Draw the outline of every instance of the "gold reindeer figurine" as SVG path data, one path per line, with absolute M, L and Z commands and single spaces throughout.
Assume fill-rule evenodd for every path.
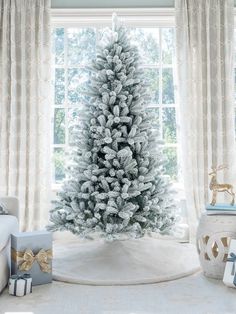
M 232 200 L 230 205 L 233 206 L 234 204 L 235 194 L 233 190 L 233 185 L 229 184 L 219 184 L 217 181 L 217 172 L 220 170 L 224 169 L 228 169 L 228 167 L 224 165 L 223 165 L 216 167 L 212 167 L 212 172 L 208 174 L 211 176 L 211 180 L 209 186 L 209 187 L 212 192 L 212 199 L 211 204 L 213 207 L 216 203 L 217 193 L 220 192 L 226 192 L 232 196 Z

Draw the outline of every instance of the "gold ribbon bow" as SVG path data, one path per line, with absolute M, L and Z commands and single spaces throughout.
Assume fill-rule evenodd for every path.
M 32 267 L 34 262 L 36 261 L 39 265 L 42 272 L 50 273 L 51 271 L 51 265 L 49 264 L 49 260 L 52 259 L 52 250 L 47 250 L 41 249 L 38 253 L 34 255 L 33 251 L 31 249 L 27 249 L 23 252 L 17 251 L 13 249 L 12 250 L 12 257 L 15 262 L 17 262 L 19 270 L 22 271 L 29 271 Z

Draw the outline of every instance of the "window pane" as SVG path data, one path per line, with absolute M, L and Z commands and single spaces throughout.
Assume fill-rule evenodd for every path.
M 59 105 L 63 103 L 65 100 L 65 70 L 60 68 L 56 68 L 55 71 L 55 104 Z
M 148 94 L 150 97 L 150 103 L 154 104 L 154 103 L 158 104 L 159 102 L 159 70 L 157 69 L 145 69 L 144 72 L 144 76 L 147 81 L 148 87 Z
M 68 64 L 71 65 L 75 65 L 88 64 L 95 57 L 96 45 L 96 36 L 95 29 L 91 28 L 77 29 L 79 28 L 70 28 L 67 30 L 68 42 Z
M 176 115 L 175 108 L 164 108 L 162 112 L 163 126 L 163 137 L 165 142 L 168 143 L 175 143 L 177 142 L 176 135 Z
M 162 28 L 162 62 L 165 64 L 170 64 L 174 61 L 172 61 L 174 53 L 174 29 L 172 28 Z
M 54 37 L 53 46 L 53 52 L 55 56 L 55 63 L 56 65 L 60 65 L 64 64 L 64 28 L 58 28 L 54 29 L 53 35 Z
M 63 148 L 54 148 L 53 158 L 54 168 L 54 173 L 55 183 L 60 183 L 65 177 L 65 168 L 64 170 L 65 164 L 65 153 Z
M 174 147 L 168 147 L 164 149 L 164 153 L 166 158 L 166 163 L 165 167 L 166 171 L 166 174 L 170 176 L 173 181 L 177 180 L 177 172 L 178 174 L 177 167 L 177 149 Z
M 72 104 L 77 104 L 83 102 L 83 100 L 90 98 L 89 97 L 83 94 L 87 85 L 89 81 L 89 75 L 90 75 L 89 71 L 85 69 L 81 69 L 71 68 L 72 69 L 68 69 L 68 101 Z
M 162 78 L 162 89 L 163 87 L 162 94 L 162 103 L 165 104 L 173 104 L 174 102 L 174 94 L 173 77 L 173 73 L 172 69 L 168 69 L 170 68 L 166 69 L 163 69 Z
M 56 108 L 54 111 L 54 144 L 64 144 L 65 142 L 65 113 L 64 109 L 60 109 Z
M 69 109 L 68 112 L 68 122 L 69 138 L 69 144 L 72 145 L 73 145 L 73 135 L 72 133 L 74 125 L 78 123 L 79 119 L 79 109 L 77 108 L 73 109 Z
M 160 48 L 159 47 L 159 29 L 157 28 L 135 28 L 137 29 L 132 29 L 130 34 L 131 38 L 131 43 L 137 45 L 139 49 L 139 52 L 141 57 L 140 62 L 144 64 L 150 64 L 159 63 Z
M 159 108 L 149 108 L 147 109 L 149 114 L 150 114 L 150 118 L 153 120 L 151 120 L 152 124 L 152 128 L 158 131 L 159 133 L 160 129 L 159 113 Z

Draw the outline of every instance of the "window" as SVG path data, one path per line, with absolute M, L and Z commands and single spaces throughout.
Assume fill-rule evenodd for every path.
M 79 117 L 79 110 L 85 96 L 81 92 L 86 85 L 89 79 L 89 72 L 85 67 L 91 59 L 95 57 L 96 53 L 96 47 L 97 27 L 92 27 L 76 25 L 58 25 L 57 23 L 53 31 L 53 52 L 54 64 L 53 68 L 54 78 L 54 106 L 53 129 L 53 141 L 52 145 L 53 157 L 53 180 L 55 184 L 60 184 L 65 175 L 65 157 L 71 144 L 71 126 Z M 176 103 L 174 84 L 175 80 L 174 69 L 175 62 L 174 53 L 174 40 L 175 32 L 173 27 L 167 26 L 155 27 L 138 27 L 131 25 L 131 41 L 139 46 L 142 66 L 149 84 L 150 103 L 148 108 L 156 117 L 153 127 L 156 128 L 161 139 L 165 141 L 164 153 L 167 160 L 166 167 L 166 171 L 171 177 L 173 181 L 177 181 L 178 177 L 178 155 L 177 126 L 176 119 L 178 115 Z
M 93 28 L 55 28 L 53 33 L 54 70 L 54 106 L 53 129 L 53 181 L 57 184 L 61 182 L 65 176 L 65 162 L 66 154 L 71 144 L 71 128 L 76 119 L 78 119 L 80 106 L 83 101 L 85 96 L 81 93 L 88 81 L 89 77 L 89 72 L 85 67 L 89 60 L 95 57 L 96 41 L 96 30 Z

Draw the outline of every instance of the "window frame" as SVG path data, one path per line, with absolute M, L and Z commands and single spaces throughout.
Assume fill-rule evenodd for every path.
M 110 8 L 88 9 L 61 9 L 51 9 L 52 27 L 60 27 L 62 24 L 71 27 L 79 26 L 80 27 L 100 27 L 111 26 L 112 18 L 112 14 L 115 13 L 119 16 L 120 20 L 129 26 L 138 27 L 171 27 L 175 26 L 175 8 Z
M 175 27 L 175 12 L 174 8 L 122 8 L 115 9 L 108 8 L 104 9 L 51 9 L 52 28 L 78 28 L 91 27 L 102 28 L 111 26 L 112 22 L 112 14 L 116 12 L 121 22 L 130 27 L 149 28 L 162 28 Z M 162 102 L 154 105 L 150 104 L 149 108 L 158 108 L 160 115 L 159 119 L 160 125 L 160 130 L 162 135 L 163 121 L 161 116 L 162 112 L 162 108 L 175 108 L 176 121 L 179 121 L 178 116 L 179 115 L 178 108 L 178 99 L 176 93 L 176 88 L 174 85 L 175 103 L 173 104 L 162 104 Z M 162 61 L 158 65 L 154 64 L 143 64 L 142 67 L 153 68 L 157 68 L 161 71 L 164 68 L 171 68 L 173 71 L 173 82 L 176 82 L 176 77 L 175 66 L 168 64 L 162 64 Z M 180 143 L 178 134 L 179 134 L 178 130 L 179 126 L 176 123 L 176 136 L 177 138 L 176 143 L 169 143 L 164 147 L 169 148 L 173 147 L 177 149 L 177 156 L 179 156 Z M 54 108 L 65 109 L 66 114 L 69 109 L 68 102 L 64 105 L 54 105 Z M 52 182 L 52 190 L 57 191 L 61 188 L 61 183 Z M 66 144 L 53 144 L 51 149 L 58 148 L 67 148 Z M 65 128 L 65 143 L 68 143 L 68 128 Z M 182 184 L 177 182 L 175 184 L 178 189 L 182 190 Z M 65 115 L 65 125 L 68 125 L 67 114 Z M 177 166 L 179 169 L 179 159 L 177 159 Z M 159 100 L 160 99 L 162 90 L 160 90 Z M 53 133 L 52 135 L 52 144 L 53 142 Z M 67 68 L 66 61 L 65 61 L 65 65 Z

